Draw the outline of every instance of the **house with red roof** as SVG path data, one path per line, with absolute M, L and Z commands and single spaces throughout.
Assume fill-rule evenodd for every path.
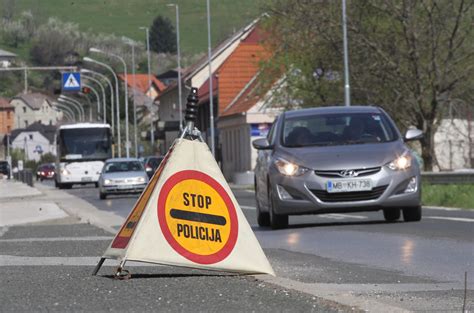
M 198 88 L 199 104 L 197 126 L 201 131 L 203 138 L 210 143 L 210 95 L 209 88 L 210 84 L 209 75 L 209 64 L 207 54 L 193 65 L 182 72 L 181 110 L 183 110 L 180 114 L 178 81 L 172 82 L 168 87 L 158 98 L 160 105 L 159 109 L 158 136 L 161 151 L 166 151 L 177 137 L 179 133 L 180 125 L 180 115 L 184 120 L 184 112 L 186 104 L 186 98 L 189 93 L 191 87 Z M 212 87 L 214 120 L 217 120 L 219 112 L 218 79 L 220 79 L 217 73 L 222 65 L 239 46 L 243 40 L 246 40 L 253 32 L 258 21 L 257 19 L 237 32 L 214 48 L 211 53 Z M 215 135 L 215 140 L 217 143 L 218 138 L 216 130 Z
M 153 75 L 148 76 L 148 74 L 127 74 L 127 85 L 129 89 L 129 95 L 133 101 L 129 104 L 131 105 L 136 104 L 139 123 L 149 124 L 151 117 L 157 116 L 158 104 L 157 97 L 166 89 L 166 85 Z M 119 74 L 119 80 L 125 81 L 125 74 Z M 148 113 L 152 112 L 151 115 Z

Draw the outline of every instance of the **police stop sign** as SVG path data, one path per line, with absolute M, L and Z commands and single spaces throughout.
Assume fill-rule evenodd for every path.
M 201 264 L 213 264 L 223 260 L 231 253 L 237 240 L 238 232 L 238 221 L 236 212 L 233 202 L 225 190 L 218 182 L 208 175 L 199 171 L 191 170 L 185 170 L 176 173 L 169 177 L 164 184 L 159 195 L 157 209 L 159 222 L 163 235 L 171 247 L 178 253 L 189 260 Z

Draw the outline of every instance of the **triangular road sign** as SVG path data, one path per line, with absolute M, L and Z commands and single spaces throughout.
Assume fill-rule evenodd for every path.
M 139 199 L 131 213 L 106 251 L 103 258 L 119 259 L 122 263 L 120 269 L 127 260 L 204 269 L 248 273 L 264 273 L 274 275 L 273 270 L 267 259 L 209 149 L 205 143 L 198 140 L 177 139 Z M 100 268 L 101 262 L 95 272 Z
M 65 84 L 64 85 L 65 88 L 79 88 L 80 86 L 79 82 L 78 82 L 73 74 L 74 73 L 71 73 L 66 80 Z

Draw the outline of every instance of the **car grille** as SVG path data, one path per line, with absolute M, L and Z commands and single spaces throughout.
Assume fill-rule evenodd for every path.
M 372 168 L 357 169 L 347 170 L 316 170 L 314 171 L 316 175 L 323 177 L 335 178 L 358 177 L 366 176 L 374 174 L 380 171 L 381 167 L 374 167 Z M 350 171 L 356 174 L 350 175 L 344 175 L 343 172 L 348 172 Z
M 382 185 L 384 186 L 375 187 L 369 191 L 346 192 L 336 193 L 329 193 L 325 190 L 311 190 L 312 193 L 323 202 L 341 202 L 360 201 L 373 200 L 379 198 L 383 193 L 386 189 L 388 185 Z

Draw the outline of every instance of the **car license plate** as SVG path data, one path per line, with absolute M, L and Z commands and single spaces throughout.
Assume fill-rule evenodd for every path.
M 349 192 L 363 191 L 372 190 L 372 181 L 369 179 L 359 179 L 357 180 L 347 180 L 329 181 L 327 182 L 326 187 L 328 193 Z
M 83 177 L 82 176 L 81 181 L 85 182 L 92 181 L 92 178 L 90 177 Z
M 129 185 L 118 185 L 117 188 L 122 190 L 127 189 L 131 188 L 130 187 Z

